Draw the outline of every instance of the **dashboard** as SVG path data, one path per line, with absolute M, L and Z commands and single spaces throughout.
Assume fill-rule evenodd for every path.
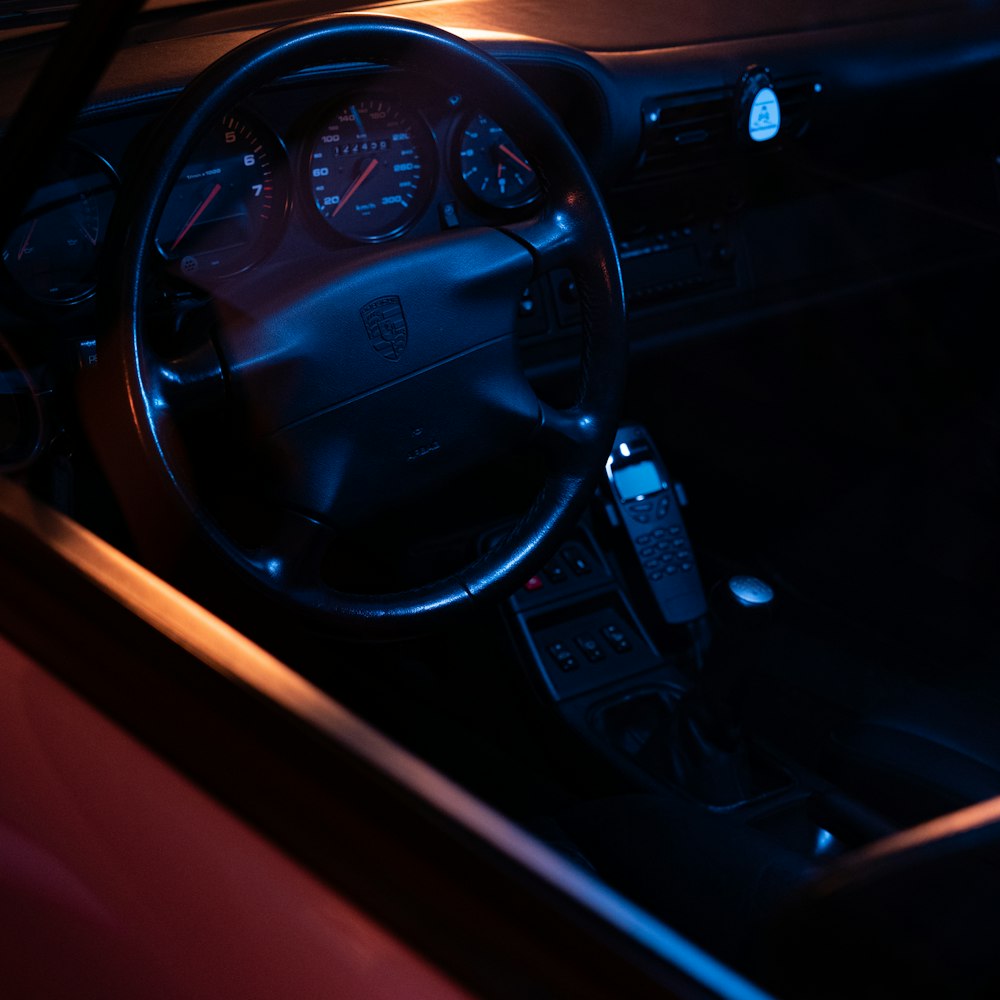
M 577 144 L 602 188 L 617 238 L 628 301 L 633 351 L 658 353 L 672 344 L 871 287 L 872 281 L 919 280 L 929 271 L 989 265 L 996 260 L 1000 215 L 996 194 L 998 119 L 976 96 L 1000 76 L 1000 46 L 995 14 L 988 6 L 888 4 L 862 12 L 814 6 L 740 13 L 730 33 L 718 30 L 728 11 L 677 9 L 673 22 L 655 5 L 637 3 L 626 20 L 597 5 L 583 5 L 573 18 L 553 18 L 543 5 L 422 4 L 405 4 L 405 14 L 452 28 L 486 47 L 535 88 Z M 187 322 L 195 305 L 252 268 L 261 282 L 321 255 L 329 261 L 454 229 L 504 225 L 531 217 L 545 191 L 518 143 L 517 123 L 489 120 L 446 83 L 359 63 L 312 68 L 277 82 L 227 113 L 178 175 L 155 241 L 158 272 L 177 326 Z M 319 12 L 308 5 L 274 3 L 240 9 L 199 8 L 183 19 L 152 13 L 136 27 L 80 115 L 69 142 L 2 251 L 0 314 L 11 358 L 10 392 L 13 436 L 0 444 L 0 464 L 14 470 L 53 440 L 35 413 L 62 399 L 80 366 L 93 362 L 100 324 L 94 292 L 102 275 L 114 277 L 115 255 L 104 251 L 117 206 L 117 226 L 128 227 L 128 210 L 118 196 L 134 157 L 184 84 L 214 59 L 281 18 Z M 581 332 L 573 275 L 558 270 L 526 288 L 513 317 L 528 372 L 545 379 L 574 369 Z M 11 39 L 0 115 L 11 116 L 44 51 L 47 35 L 39 29 L 37 42 Z M 765 142 L 751 140 L 741 106 L 753 71 L 762 72 L 782 121 Z M 938 108 L 930 136 L 920 108 Z

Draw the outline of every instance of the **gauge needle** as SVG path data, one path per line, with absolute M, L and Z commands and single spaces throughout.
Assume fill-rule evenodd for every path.
M 26 236 L 17 254 L 17 260 L 21 260 L 23 256 L 27 251 L 36 228 L 38 220 L 36 218 L 32 223 Z
M 364 139 L 368 137 L 358 112 L 355 106 L 351 104 L 350 110 L 355 120 L 357 126 L 359 139 Z
M 90 232 L 83 224 L 76 220 L 76 226 L 92 246 L 96 247 L 97 243 L 97 238 L 93 235 Z
M 191 215 L 170 248 L 171 252 L 177 248 L 177 247 L 217 195 L 222 189 L 221 184 L 216 183 L 206 198 L 202 201 Z
M 500 144 L 499 150 L 511 159 L 517 164 L 531 173 L 534 172 L 527 162 L 518 156 L 504 144 Z
M 364 182 L 368 178 L 379 162 L 377 158 L 373 158 L 367 165 L 359 176 L 353 182 L 337 204 L 330 216 L 332 220 L 346 205 L 357 190 Z

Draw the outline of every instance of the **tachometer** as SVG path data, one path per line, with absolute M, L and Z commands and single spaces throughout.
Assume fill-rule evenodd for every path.
M 394 102 L 380 98 L 364 96 L 338 107 L 326 119 L 315 135 L 308 163 L 310 191 L 317 210 L 331 228 L 345 237 L 361 241 L 377 241 L 390 238 L 405 230 L 419 215 L 430 191 L 433 146 L 428 130 L 415 115 L 407 113 Z
M 163 256 L 187 276 L 206 271 L 222 275 L 242 270 L 259 260 L 278 233 L 287 207 L 287 192 L 282 168 L 284 155 L 279 140 L 243 115 L 228 115 L 204 137 L 179 175 L 165 207 L 157 231 L 157 244 Z

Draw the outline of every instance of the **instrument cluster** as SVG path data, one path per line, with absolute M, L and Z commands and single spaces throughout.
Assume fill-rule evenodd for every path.
M 358 88 L 341 90 L 336 98 L 313 102 L 308 109 L 274 128 L 257 108 L 241 107 L 226 115 L 205 134 L 176 178 L 157 228 L 154 249 L 166 273 L 185 278 L 222 278 L 244 271 L 273 254 L 290 226 L 326 244 L 343 247 L 392 241 L 442 215 L 438 228 L 498 221 L 529 208 L 540 196 L 539 180 L 515 138 L 480 110 L 462 111 L 444 101 L 445 112 L 428 112 L 423 101 L 402 99 L 396 90 Z M 68 146 L 29 206 L 25 217 L 2 251 L 3 271 L 25 298 L 48 307 L 67 307 L 84 301 L 95 292 L 99 262 L 119 184 L 115 169 L 93 150 L 75 142 Z M 444 209 L 431 213 L 433 201 Z

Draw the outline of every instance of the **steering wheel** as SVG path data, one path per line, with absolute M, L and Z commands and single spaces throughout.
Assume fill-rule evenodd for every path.
M 410 632 L 517 589 L 550 555 L 590 498 L 613 441 L 626 369 L 625 303 L 615 243 L 595 182 L 564 129 L 523 82 L 485 52 L 440 29 L 397 18 L 338 15 L 285 26 L 253 38 L 213 64 L 190 84 L 155 131 L 119 199 L 120 271 L 93 378 L 85 392 L 91 437 L 146 559 L 161 571 L 186 551 L 209 549 L 265 593 L 348 634 L 382 637 Z M 289 274 L 227 278 L 227 297 L 239 307 L 213 338 L 231 419 L 248 429 L 278 471 L 283 520 L 267 544 L 241 542 L 198 498 L 178 423 L 184 384 L 196 380 L 179 361 L 164 358 L 150 343 L 147 318 L 157 224 L 175 178 L 206 128 L 263 86 L 304 68 L 362 61 L 421 75 L 460 91 L 465 105 L 516 125 L 517 140 L 541 180 L 544 205 L 534 218 L 506 226 L 456 231 L 359 250 L 348 265 L 317 259 Z M 378 508 L 388 492 L 397 504 L 475 465 L 524 447 L 538 449 L 544 464 L 543 482 L 529 509 L 499 543 L 460 571 L 401 593 L 348 594 L 324 580 L 321 555 L 330 522 L 343 525 Z M 519 365 L 513 331 L 515 304 L 531 279 L 555 268 L 570 268 L 579 290 L 584 338 L 576 403 L 561 410 L 539 399 Z M 407 346 L 403 355 L 372 349 L 372 314 L 403 322 Z

